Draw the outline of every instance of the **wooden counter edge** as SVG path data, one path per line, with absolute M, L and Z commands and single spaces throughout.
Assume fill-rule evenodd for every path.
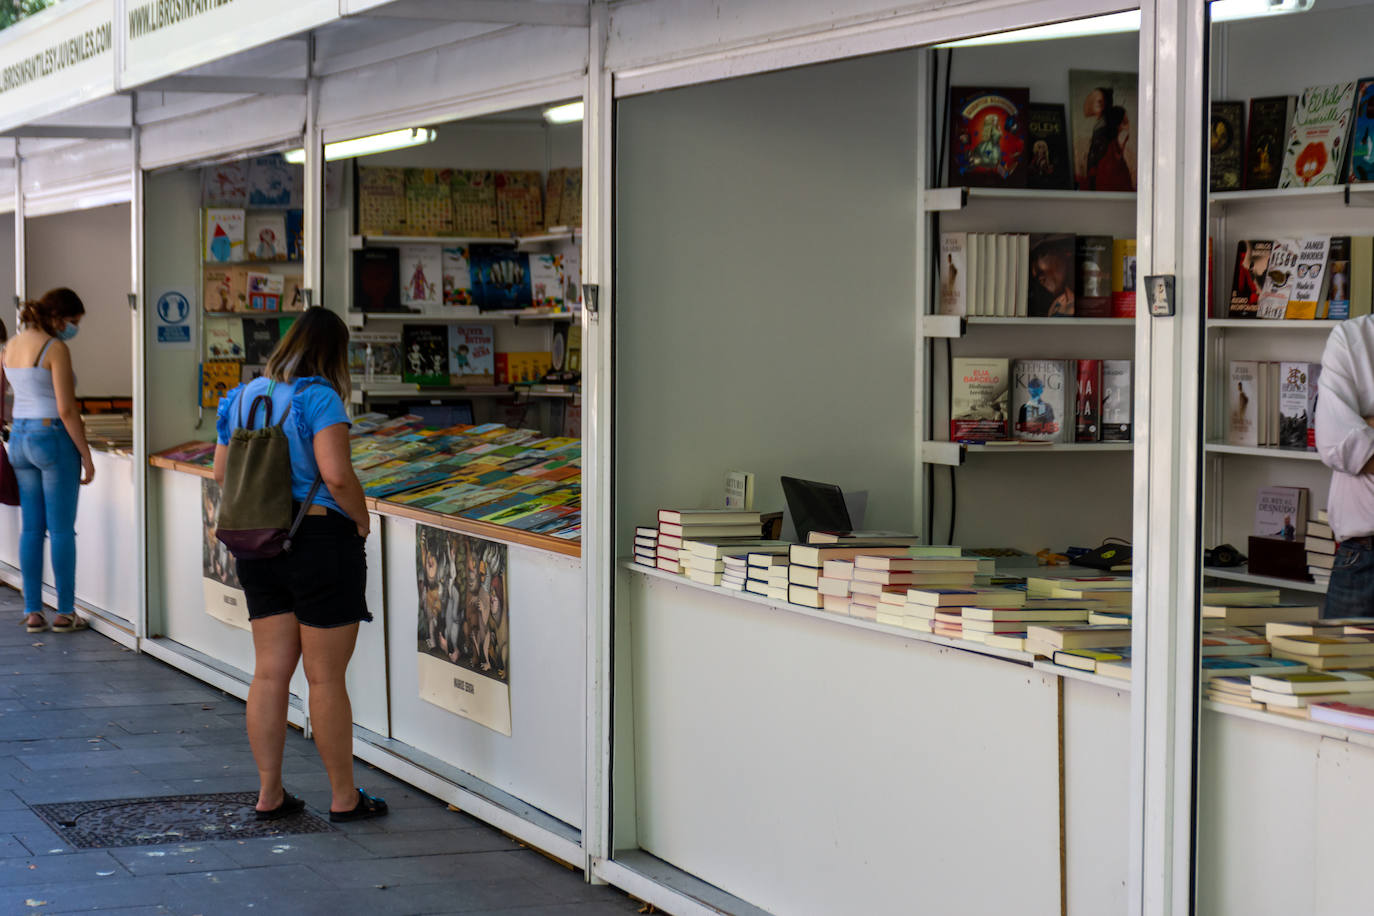
M 149 464 L 154 467 L 181 472 L 208 479 L 213 479 L 213 469 L 211 468 L 168 459 L 157 455 L 149 456 Z
M 435 527 L 481 538 L 534 548 L 577 558 L 581 557 L 580 541 L 572 541 L 531 533 L 508 527 L 449 515 L 445 515 L 369 497 L 367 501 L 369 509 L 381 515 L 407 519 Z

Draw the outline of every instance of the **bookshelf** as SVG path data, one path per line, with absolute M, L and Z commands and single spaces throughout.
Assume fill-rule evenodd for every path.
M 1134 206 L 1137 196 L 1134 192 L 1107 192 L 1013 188 L 954 187 L 950 188 L 926 188 L 920 193 L 925 210 L 932 212 L 945 212 L 961 210 L 977 203 L 990 202 L 1021 202 L 1047 204 L 1070 202 L 1076 203 L 1129 205 Z
M 1321 594 L 1325 594 L 1325 586 L 1314 582 L 1252 574 L 1248 572 L 1248 567 L 1221 567 L 1203 566 L 1203 574 L 1208 577 L 1252 585 Z
M 1265 458 L 1320 462 L 1321 458 L 1317 452 L 1292 449 L 1285 449 L 1267 446 L 1262 447 L 1233 445 L 1214 441 L 1205 443 L 1204 448 L 1205 453 L 1220 455 L 1238 455 Z

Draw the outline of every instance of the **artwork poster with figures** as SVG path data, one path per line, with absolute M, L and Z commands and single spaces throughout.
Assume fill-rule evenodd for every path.
M 417 635 L 419 698 L 507 736 L 512 734 L 509 677 L 508 551 L 504 545 L 432 527 L 416 525 L 416 570 L 418 597 Z
M 226 624 L 245 630 L 250 630 L 246 597 L 237 576 L 236 561 L 228 549 L 214 534 L 221 494 L 219 485 L 211 479 L 202 479 L 202 513 L 203 541 L 202 545 L 203 589 L 206 612 L 212 617 Z

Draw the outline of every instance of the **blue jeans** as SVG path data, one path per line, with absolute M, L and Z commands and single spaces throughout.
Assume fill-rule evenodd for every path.
M 1374 616 L 1374 550 L 1366 539 L 1355 539 L 1340 542 L 1337 550 L 1322 616 L 1326 618 L 1337 618 Z
M 26 613 L 41 613 L 43 609 L 42 577 L 43 573 L 43 545 L 45 529 L 51 543 L 51 557 L 56 585 L 58 614 L 71 615 L 74 611 L 75 566 L 76 558 L 75 525 L 81 470 L 80 455 L 60 420 L 15 419 L 8 449 L 20 491 L 22 525 L 20 543 L 20 564 Z

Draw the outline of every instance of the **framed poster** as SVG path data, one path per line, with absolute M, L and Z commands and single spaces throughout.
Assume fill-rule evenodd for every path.
M 235 559 L 224 544 L 215 537 L 215 527 L 221 494 L 219 485 L 212 479 L 202 479 L 202 506 L 203 540 L 202 548 L 204 597 L 207 614 L 224 623 L 245 630 L 250 630 L 246 597 L 238 579 Z

